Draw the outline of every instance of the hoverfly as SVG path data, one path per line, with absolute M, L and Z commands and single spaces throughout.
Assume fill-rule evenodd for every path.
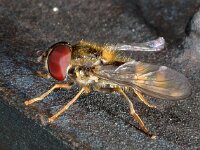
M 55 89 L 62 88 L 70 89 L 73 84 L 78 84 L 83 88 L 76 94 L 74 98 L 67 103 L 64 107 L 51 117 L 48 120 L 49 123 L 53 122 L 56 118 L 69 108 L 80 96 L 83 93 L 89 93 L 91 88 L 96 91 L 113 93 L 116 92 L 123 96 L 129 107 L 130 113 L 138 123 L 143 131 L 147 134 L 149 133 L 142 120 L 136 112 L 134 108 L 133 104 L 125 92 L 132 90 L 138 97 L 141 102 L 152 108 L 156 107 L 148 102 L 143 96 L 142 93 L 146 94 L 150 96 L 162 99 L 167 99 L 174 100 L 186 98 L 191 93 L 190 84 L 185 76 L 165 66 L 159 66 L 138 61 L 131 58 L 120 56 L 121 51 L 159 51 L 165 47 L 165 39 L 161 37 L 152 41 L 141 43 L 134 43 L 130 45 L 119 44 L 113 45 L 101 45 L 84 41 L 80 41 L 78 44 L 72 45 L 66 42 L 59 42 L 50 47 L 49 50 L 42 54 L 40 58 L 45 64 L 46 72 L 45 74 L 40 72 L 40 76 L 47 77 L 47 78 L 51 77 L 57 80 L 62 81 L 66 80 L 68 76 L 70 83 L 56 84 L 45 93 L 35 98 L 25 101 L 25 105 L 29 105 L 41 100 Z

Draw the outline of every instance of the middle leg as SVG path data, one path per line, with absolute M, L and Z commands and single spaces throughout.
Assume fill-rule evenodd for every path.
M 51 123 L 52 122 L 65 111 L 79 98 L 81 94 L 85 92 L 86 93 L 90 92 L 89 91 L 89 87 L 88 86 L 84 86 L 76 95 L 73 99 L 68 102 L 64 107 L 51 117 L 48 119 L 48 122 Z

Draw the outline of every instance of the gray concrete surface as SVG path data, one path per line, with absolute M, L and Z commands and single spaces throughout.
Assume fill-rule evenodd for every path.
M 199 7 L 200 1 L 196 0 L 192 1 L 187 0 L 179 1 L 166 0 L 160 1 L 159 0 L 149 1 L 142 0 L 136 1 L 105 0 L 101 1 L 93 0 L 75 0 L 45 1 L 35 0 L 31 1 L 25 0 L 12 0 L 10 1 L 0 0 L 0 114 L 0 149 L 93 149 L 106 149 L 113 150 L 122 149 L 126 150 L 141 149 L 200 149 L 200 114 L 199 110 L 200 106 L 199 100 L 200 92 L 200 79 L 199 22 L 200 16 L 197 12 Z M 176 101 L 161 100 L 149 97 L 146 97 L 153 103 L 157 105 L 158 109 L 151 109 L 138 102 L 134 95 L 132 97 L 138 112 L 148 128 L 157 135 L 157 140 L 152 140 L 137 129 L 138 125 L 129 114 L 128 108 L 119 95 L 110 95 L 93 92 L 88 95 L 82 95 L 78 101 L 66 112 L 51 125 L 46 125 L 46 119 L 54 113 L 73 97 L 78 90 L 79 86 L 74 86 L 72 90 L 68 91 L 62 90 L 57 90 L 42 101 L 29 107 L 24 107 L 23 102 L 40 94 L 46 90 L 56 82 L 52 80 L 43 79 L 36 76 L 35 72 L 43 67 L 36 63 L 37 53 L 38 49 L 44 51 L 50 46 L 56 42 L 61 41 L 67 41 L 71 43 L 75 43 L 81 39 L 101 43 L 121 43 L 140 42 L 154 39 L 159 36 L 166 37 L 167 43 L 167 49 L 158 53 L 134 53 L 132 57 L 138 60 L 168 66 L 182 73 L 188 77 L 193 87 L 192 95 L 184 100 Z M 56 6 L 59 11 L 53 11 Z M 196 16 L 192 17 L 196 12 Z

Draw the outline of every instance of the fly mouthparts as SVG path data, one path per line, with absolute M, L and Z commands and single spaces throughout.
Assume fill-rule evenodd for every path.
M 43 57 L 42 55 L 38 57 L 37 58 L 37 63 L 40 63 L 42 61 Z

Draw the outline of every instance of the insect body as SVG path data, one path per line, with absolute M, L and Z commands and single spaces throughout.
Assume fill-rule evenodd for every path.
M 47 73 L 46 75 L 41 73 L 39 74 L 44 77 L 52 77 L 57 80 L 62 81 L 69 77 L 71 83 L 57 84 L 55 85 L 49 90 L 40 96 L 30 100 L 24 101 L 27 106 L 37 101 L 41 100 L 56 88 L 63 88 L 70 89 L 72 84 L 79 84 L 82 88 L 76 96 L 70 101 L 59 111 L 51 117 L 47 121 L 52 122 L 75 102 L 82 93 L 88 93 L 91 87 L 96 91 L 113 93 L 116 92 L 123 96 L 129 106 L 130 113 L 139 124 L 143 131 L 148 134 L 149 132 L 142 120 L 136 112 L 132 102 L 126 94 L 126 89 L 132 90 L 138 97 L 140 101 L 150 107 L 156 107 L 150 104 L 143 96 L 142 93 L 155 97 L 163 99 L 168 99 L 173 100 L 185 98 L 190 94 L 190 85 L 187 79 L 181 74 L 167 67 L 154 65 L 136 61 L 131 58 L 121 56 L 120 53 L 124 51 L 158 51 L 164 48 L 165 42 L 163 38 L 157 38 L 159 39 L 144 43 L 136 43 L 129 45 L 105 45 L 101 46 L 95 43 L 86 42 L 82 41 L 78 44 L 72 45 L 66 42 L 59 42 L 50 47 L 48 51 L 43 54 L 40 58 L 45 62 L 45 66 Z

